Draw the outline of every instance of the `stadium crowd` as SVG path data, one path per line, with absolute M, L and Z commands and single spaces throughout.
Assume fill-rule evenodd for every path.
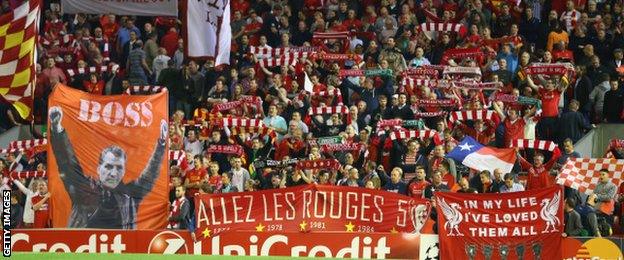
M 58 82 L 94 94 L 112 95 L 125 93 L 131 86 L 157 85 L 168 88 L 171 119 L 170 149 L 179 152 L 171 161 L 171 228 L 185 228 L 193 206 L 181 202 L 199 193 L 223 193 L 282 188 L 311 183 L 379 189 L 431 200 L 435 191 L 482 193 L 513 192 L 554 186 L 554 176 L 569 157 L 580 157 L 572 145 L 598 123 L 624 123 L 624 92 L 618 87 L 624 75 L 622 23 L 624 19 L 624 2 L 612 0 L 537 1 L 449 0 L 367 0 L 363 1 L 327 0 L 283 1 L 273 0 L 231 0 L 232 48 L 229 65 L 215 66 L 214 62 L 186 58 L 181 19 L 166 17 L 135 17 L 108 15 L 61 15 L 58 1 L 47 1 L 42 13 L 35 97 L 35 119 L 38 123 L 46 120 L 47 97 Z M 566 188 L 566 235 L 608 236 L 622 213 L 624 185 L 613 185 L 606 172 L 592 196 L 581 195 L 574 189 Z M 554 141 L 563 151 L 518 150 L 519 159 L 512 171 L 475 171 L 446 156 L 467 135 L 484 145 L 508 148 L 513 140 L 521 139 Z M 24 219 L 14 218 L 16 226 L 41 228 L 49 225 L 46 180 L 11 180 L 21 192 L 12 202 Z M 45 170 L 45 155 L 12 153 L 0 162 L 0 171 Z M 9 105 L 1 104 L 0 130 L 23 124 Z M 453 111 L 491 111 L 473 120 L 450 118 Z M 615 213 L 601 212 L 603 203 L 616 201 Z M 539 70 L 555 65 L 561 73 L 539 74 Z M 613 157 L 624 159 L 624 146 L 612 149 Z M 13 1 L 2 0 L 1 12 L 8 12 Z M 320 165 L 304 164 L 314 160 L 326 162 Z

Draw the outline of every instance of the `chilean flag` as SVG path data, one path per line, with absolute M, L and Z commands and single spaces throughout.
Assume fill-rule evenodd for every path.
M 512 169 L 516 160 L 516 153 L 514 148 L 506 148 L 502 149 L 483 146 L 472 138 L 468 136 L 466 136 L 457 147 L 456 147 L 446 156 L 457 161 L 470 168 L 481 171 L 486 170 L 492 171 L 497 168 L 501 169 L 504 172 L 511 172 Z

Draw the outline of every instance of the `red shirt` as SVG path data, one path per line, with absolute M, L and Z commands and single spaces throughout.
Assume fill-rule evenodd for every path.
M 93 94 L 102 95 L 105 85 L 104 87 L 104 82 L 101 80 L 97 81 L 99 82 L 93 83 L 90 81 L 84 81 L 83 84 L 84 85 L 86 90 L 91 93 Z
M 522 157 L 519 157 L 520 161 L 521 168 L 527 171 L 527 180 L 526 191 L 536 189 L 549 187 L 553 185 L 550 176 L 550 170 L 554 164 L 558 159 L 561 155 L 560 149 L 555 149 L 551 158 L 548 162 L 538 167 L 535 166 Z
M 221 175 L 214 175 L 209 177 L 209 181 L 208 181 L 210 185 L 211 186 L 215 187 L 215 190 L 220 190 L 221 186 L 222 186 Z
M 49 221 L 50 221 L 49 214 L 49 200 L 47 200 L 43 205 L 42 203 L 42 207 L 37 210 L 35 210 L 34 217 L 34 228 L 47 228 L 51 227 Z M 33 206 L 36 204 L 40 201 L 44 199 L 44 196 L 40 195 L 38 195 L 33 197 L 32 196 L 31 201 Z
M 511 140 L 518 139 L 523 139 L 524 137 L 524 128 L 526 123 L 524 119 L 523 118 L 519 118 L 514 122 L 512 123 L 510 119 L 506 118 L 504 121 L 505 131 L 504 140 L 506 145 L 511 143 Z
M 541 87 L 538 92 L 540 96 L 540 100 L 542 101 L 542 117 L 557 117 L 559 113 L 558 106 L 560 99 L 561 95 L 561 91 L 556 89 L 549 91 Z
M 408 196 L 410 196 L 414 198 L 423 198 L 424 191 L 427 186 L 431 184 L 430 183 L 424 180 L 422 181 L 415 181 L 410 184 L 408 188 Z
M 456 183 L 455 181 L 455 177 L 449 172 L 442 176 L 442 183 L 447 185 L 450 188 L 448 189 L 453 189 Z
M 178 47 L 178 41 L 179 37 L 177 33 L 172 31 L 170 31 L 162 37 L 160 44 L 166 50 L 169 57 L 173 57 Z
M 189 171 L 188 171 L 185 177 L 188 180 L 189 184 L 192 184 L 201 182 L 205 177 L 207 173 L 205 169 L 193 169 Z M 189 188 L 187 191 L 187 196 L 192 196 L 200 190 L 196 188 Z
M 250 7 L 250 5 L 247 0 L 246 2 L 245 0 L 243 1 L 235 1 L 231 2 L 231 4 L 233 11 L 237 11 L 237 10 L 241 12 L 242 16 L 246 16 L 248 11 Z

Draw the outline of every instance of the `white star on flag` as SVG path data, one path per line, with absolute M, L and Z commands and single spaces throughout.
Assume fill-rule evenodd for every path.
M 464 145 L 459 145 L 459 146 L 461 149 L 461 151 L 467 150 L 470 151 L 473 146 L 474 148 L 474 145 L 470 145 L 467 143 L 462 144 Z

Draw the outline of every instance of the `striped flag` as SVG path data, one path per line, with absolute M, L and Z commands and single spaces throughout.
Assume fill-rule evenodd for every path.
M 33 96 L 35 83 L 36 45 L 40 12 L 40 0 L 31 0 L 24 3 L 9 13 L 0 16 L 0 91 L 1 101 L 5 101 L 13 105 L 13 106 L 23 119 L 32 119 Z
M 608 169 L 610 180 L 617 186 L 619 186 L 623 178 L 624 166 L 624 160 L 609 159 L 603 158 L 569 158 L 568 160 L 557 177 L 557 184 L 561 184 L 578 190 L 578 191 L 588 195 L 592 194 L 599 180 L 601 169 Z

